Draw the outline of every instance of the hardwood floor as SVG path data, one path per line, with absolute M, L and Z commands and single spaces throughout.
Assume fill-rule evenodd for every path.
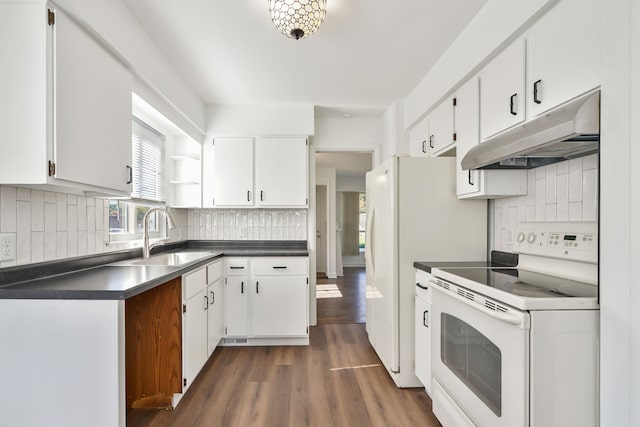
M 423 389 L 400 389 L 396 387 L 369 343 L 364 324 L 365 282 L 364 269 L 345 269 L 345 276 L 341 281 L 328 280 L 326 284 L 336 284 L 344 299 L 326 297 L 327 303 L 318 302 L 319 325 L 310 328 L 310 346 L 264 347 L 218 347 L 174 412 L 138 409 L 128 411 L 127 423 L 128 427 L 207 426 L 244 427 L 353 426 L 400 427 L 411 426 L 440 427 L 439 423 L 432 413 L 430 400 Z M 347 301 L 355 304 L 350 314 Z
M 334 279 L 330 279 L 318 277 L 316 285 L 318 324 L 353 323 L 365 323 L 366 319 L 366 276 L 364 268 L 350 268 L 344 267 L 344 276 Z

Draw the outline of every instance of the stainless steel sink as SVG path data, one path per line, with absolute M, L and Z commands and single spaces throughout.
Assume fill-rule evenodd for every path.
M 152 256 L 148 258 L 136 259 L 118 262 L 117 265 L 158 266 L 181 266 L 215 254 L 213 252 L 205 251 L 189 251 L 187 252 L 179 252 L 163 253 Z

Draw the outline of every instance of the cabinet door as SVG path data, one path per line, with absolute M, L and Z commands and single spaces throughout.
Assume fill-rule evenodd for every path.
M 308 150 L 306 137 L 266 137 L 256 139 L 255 148 L 255 162 L 256 206 L 303 207 L 308 205 Z
M 599 86 L 600 82 L 600 20 L 599 11 L 601 2 L 597 0 L 562 0 L 533 26 L 527 37 L 528 65 L 528 82 L 527 87 L 529 116 L 533 117 Z
M 54 151 L 56 167 L 55 178 L 121 191 L 127 194 L 131 192 L 129 173 L 132 162 L 132 131 L 131 127 L 132 101 L 131 97 L 132 85 L 131 75 L 117 59 L 58 8 L 54 28 L 55 47 L 54 64 L 55 94 Z
M 250 206 L 254 205 L 253 182 L 253 170 L 254 166 L 253 143 L 253 138 L 215 138 L 214 142 L 204 143 L 202 160 L 203 164 L 202 180 L 203 194 L 203 207 L 219 207 Z
M 256 277 L 252 280 L 251 311 L 251 333 L 253 337 L 266 336 L 303 336 L 307 334 L 307 290 L 306 277 L 296 276 L 282 277 L 272 276 L 270 277 Z
M 444 101 L 435 108 L 429 116 L 429 128 L 430 132 L 428 143 L 431 157 L 443 154 L 453 148 L 455 143 L 454 138 L 454 104 L 453 97 Z
M 416 296 L 415 301 L 415 374 L 425 387 L 427 392 L 431 397 L 431 333 L 430 329 L 431 315 L 431 304 Z
M 208 350 L 207 354 L 210 356 L 213 352 L 224 334 L 223 309 L 222 278 L 207 286 L 207 293 L 209 306 L 207 312 L 207 318 L 208 324 L 207 328 L 208 336 L 207 340 L 208 346 Z
M 247 277 L 240 277 L 230 276 L 225 279 L 226 283 L 225 296 L 224 300 L 225 304 L 225 320 L 226 336 L 246 337 L 249 333 L 249 283 Z
M 410 157 L 429 157 L 429 121 L 427 116 L 419 122 L 409 131 L 410 143 Z
M 183 337 L 184 376 L 188 388 L 193 381 L 206 361 L 208 356 L 207 349 L 207 320 L 208 300 L 205 287 L 204 287 L 185 302 L 186 309 L 183 315 L 183 323 L 184 339 Z
M 523 40 L 518 40 L 502 52 L 481 72 L 480 83 L 481 138 L 484 139 L 524 121 L 525 117 L 525 78 L 525 46 Z
M 473 77 L 459 89 L 456 95 L 457 101 L 455 121 L 457 137 L 456 159 L 457 169 L 457 196 L 476 193 L 482 191 L 482 184 L 480 178 L 484 171 L 472 170 L 463 170 L 461 167 L 461 162 L 464 157 L 471 149 L 479 144 L 479 119 L 480 115 L 479 106 L 479 86 L 477 77 Z

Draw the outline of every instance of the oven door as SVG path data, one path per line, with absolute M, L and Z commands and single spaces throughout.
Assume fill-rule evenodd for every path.
M 432 298 L 432 358 L 434 379 L 447 397 L 435 393 L 433 405 L 435 414 L 442 413 L 441 422 L 447 427 L 447 422 L 457 425 L 465 425 L 464 419 L 452 420 L 450 414 L 462 411 L 477 426 L 505 427 L 528 426 L 529 331 L 529 314 L 498 303 L 501 307 L 496 312 L 490 308 L 495 301 L 465 291 L 459 292 L 443 289 L 438 286 L 432 286 L 433 291 Z

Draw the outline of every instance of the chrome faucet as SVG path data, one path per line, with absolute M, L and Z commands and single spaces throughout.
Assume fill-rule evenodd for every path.
M 166 208 L 162 207 L 153 207 L 148 210 L 145 214 L 143 220 L 143 227 L 144 233 L 142 253 L 144 258 L 149 258 L 151 249 L 156 246 L 165 244 L 162 242 L 155 243 L 151 245 L 149 243 L 149 217 L 152 212 L 163 212 L 166 216 L 167 223 L 170 229 L 175 229 L 175 224 L 174 220 L 171 215 Z

